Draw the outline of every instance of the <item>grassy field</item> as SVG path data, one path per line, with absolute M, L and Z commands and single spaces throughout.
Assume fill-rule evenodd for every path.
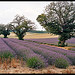
M 55 38 L 59 36 L 55 35 L 54 35 L 46 33 L 33 33 L 27 32 L 25 36 L 24 35 L 24 39 L 31 39 L 44 38 Z M 19 38 L 15 35 L 17 34 L 14 34 L 12 31 L 9 36 L 8 34 L 8 38 Z M 3 35 L 0 35 L 0 37 L 3 37 Z

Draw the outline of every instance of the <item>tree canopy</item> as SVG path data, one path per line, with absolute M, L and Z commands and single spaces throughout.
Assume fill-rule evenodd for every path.
M 0 24 L 0 34 L 3 34 L 5 39 L 6 37 L 7 39 L 7 35 L 10 35 L 10 31 L 11 29 L 9 24 L 5 25 L 6 24 Z
M 47 5 L 45 9 L 45 13 L 42 13 L 40 16 L 39 14 L 36 20 L 40 23 L 41 27 L 42 26 L 49 32 L 47 33 L 52 33 L 60 36 L 59 39 L 59 44 L 58 42 L 59 46 L 65 46 L 65 41 L 71 38 L 72 37 L 74 37 L 75 29 L 75 5 L 72 1 L 68 2 L 70 1 L 57 1 L 55 2 L 56 1 L 52 2 L 48 5 Z
M 26 32 L 34 28 L 34 24 L 35 23 L 31 22 L 32 21 L 27 19 L 23 16 L 16 15 L 12 22 L 10 24 L 12 28 L 12 31 L 17 35 L 20 40 L 23 40 L 24 35 L 26 35 Z

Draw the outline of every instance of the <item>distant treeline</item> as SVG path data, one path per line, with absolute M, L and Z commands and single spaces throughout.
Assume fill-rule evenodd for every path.
M 40 31 L 32 30 L 27 32 L 36 33 L 49 33 L 46 31 Z
M 31 30 L 32 31 L 28 31 L 26 32 L 35 33 L 49 33 L 47 31 L 43 31 Z M 12 32 L 12 31 L 13 30 L 9 31 Z

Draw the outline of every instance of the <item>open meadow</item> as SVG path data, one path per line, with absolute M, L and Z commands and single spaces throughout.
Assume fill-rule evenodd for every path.
M 59 36 L 49 34 L 47 33 L 31 33 L 27 32 L 26 37 L 25 35 L 24 40 L 18 40 L 16 35 L 15 34 L 11 32 L 11 34 L 7 37 L 9 38 L 3 38 L 3 35 L 0 35 L 0 73 L 5 73 L 9 74 L 9 73 L 13 74 L 11 73 L 16 73 L 16 74 L 18 73 L 23 74 L 21 73 L 28 74 L 65 74 L 65 73 L 69 74 L 73 73 L 74 75 L 75 71 L 75 38 L 72 38 L 66 41 L 68 44 L 68 46 L 66 47 L 57 47 L 58 37 Z
M 45 33 L 40 34 L 42 33 L 34 33 L 26 32 L 26 36 L 25 34 L 24 39 L 33 39 L 46 38 L 50 38 L 59 37 L 51 34 Z M 12 31 L 9 36 L 8 34 L 8 38 L 18 38 Z M 0 35 L 0 37 L 3 37 L 3 35 Z

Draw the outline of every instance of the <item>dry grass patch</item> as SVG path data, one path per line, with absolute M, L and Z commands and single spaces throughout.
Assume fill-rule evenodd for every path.
M 5 74 L 3 73 L 10 74 L 74 74 L 75 72 L 75 66 L 70 66 L 66 69 L 64 69 L 56 68 L 53 64 L 53 66 L 50 65 L 47 67 L 39 69 L 35 70 L 37 69 L 34 69 L 27 67 L 26 63 L 21 59 L 21 60 L 14 58 L 12 58 L 10 62 L 10 59 L 5 60 L 5 61 L 0 64 L 0 73 Z M 24 62 L 24 63 L 23 64 L 23 62 Z
M 55 38 L 59 36 L 55 35 L 54 35 L 46 33 L 30 33 L 28 31 L 24 37 L 24 39 L 34 39 L 47 38 Z M 9 36 L 8 34 L 8 38 L 19 38 L 15 35 L 17 34 L 14 34 L 12 31 Z M 3 37 L 3 35 L 0 35 L 0 37 Z

